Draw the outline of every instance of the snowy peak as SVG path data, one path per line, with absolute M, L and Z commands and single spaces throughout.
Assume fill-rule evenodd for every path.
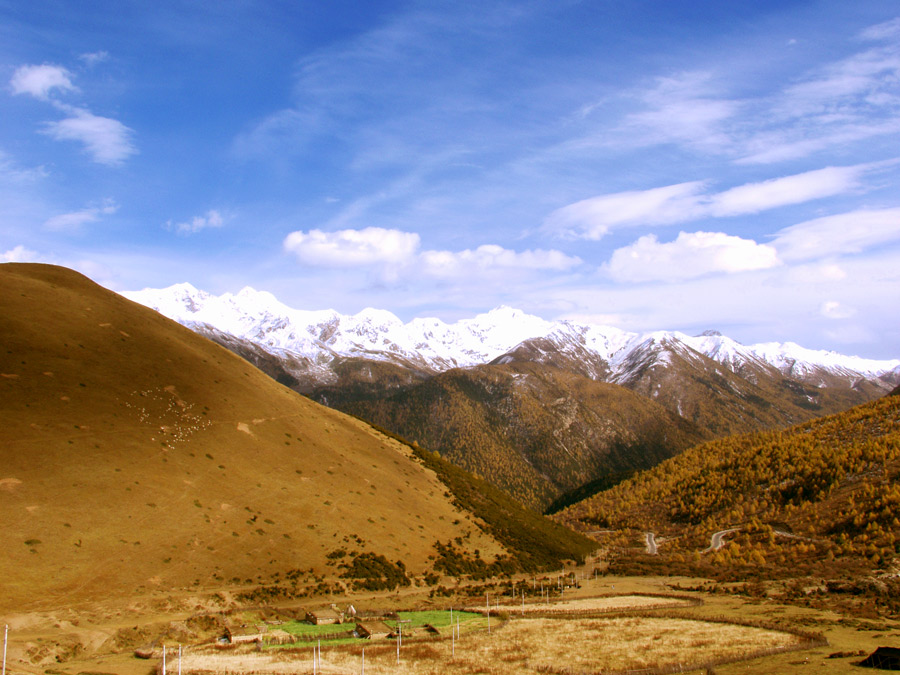
M 505 305 L 451 325 L 435 318 L 420 318 L 404 323 L 390 311 L 368 308 L 350 317 L 332 310 L 302 311 L 285 306 L 273 294 L 247 287 L 235 294 L 212 295 L 183 282 L 166 288 L 123 293 L 127 297 L 202 332 L 204 326 L 252 342 L 276 354 L 289 354 L 322 365 L 336 358 L 362 358 L 395 362 L 434 372 L 504 360 L 535 360 L 550 363 L 560 361 L 583 364 L 579 368 L 592 378 L 620 381 L 647 367 L 666 367 L 675 357 L 700 364 L 704 356 L 745 377 L 775 368 L 787 377 L 824 381 L 823 374 L 843 377 L 879 378 L 900 368 L 900 360 L 880 361 L 806 349 L 793 343 L 763 343 L 747 347 L 713 330 L 693 337 L 674 331 L 657 331 L 638 335 L 612 327 L 561 321 L 551 322 Z

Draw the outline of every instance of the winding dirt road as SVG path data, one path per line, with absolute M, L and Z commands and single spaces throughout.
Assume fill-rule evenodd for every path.
M 724 537 L 729 534 L 739 531 L 742 528 L 729 528 L 731 529 L 722 530 L 714 533 L 711 538 L 710 546 L 702 552 L 704 553 L 718 551 L 725 545 Z

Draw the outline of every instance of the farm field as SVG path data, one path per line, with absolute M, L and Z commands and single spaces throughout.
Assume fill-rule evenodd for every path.
M 403 611 L 397 612 L 398 619 L 385 618 L 382 623 L 395 630 L 399 622 L 403 623 L 403 629 L 418 633 L 426 626 L 430 626 L 439 631 L 440 635 L 450 636 L 451 632 L 451 620 L 454 629 L 459 628 L 459 635 L 486 628 L 487 618 L 478 613 L 462 611 L 431 610 L 429 611 Z M 340 644 L 359 644 L 359 638 L 350 636 L 356 624 L 352 621 L 342 624 L 314 625 L 298 620 L 278 625 L 279 629 L 310 644 L 314 641 L 325 646 Z M 299 646 L 296 642 L 283 645 L 267 645 L 266 648 L 295 649 Z
M 367 669 L 372 673 L 407 673 L 411 675 L 430 675 L 434 673 L 534 673 L 565 672 L 571 669 L 581 672 L 617 671 L 739 659 L 768 650 L 797 647 L 803 643 L 800 637 L 780 631 L 692 619 L 641 616 L 591 619 L 512 619 L 487 631 L 464 635 L 457 643 L 449 639 L 407 642 L 398 652 L 395 641 L 382 641 L 323 651 L 317 666 L 318 673 L 356 673 L 361 669 L 364 649 Z M 182 663 L 182 673 L 236 675 L 258 672 L 285 673 L 313 671 L 313 647 L 296 650 L 258 653 L 196 653 L 188 655 Z
M 396 665 L 395 641 L 353 641 L 343 645 L 322 644 L 322 673 L 360 673 L 363 646 L 368 672 L 428 673 L 433 672 L 536 672 L 527 664 L 571 664 L 578 654 L 571 645 L 582 644 L 592 659 L 600 651 L 609 659 L 616 653 L 613 646 L 596 648 L 610 638 L 615 645 L 627 643 L 644 657 L 647 646 L 656 660 L 713 658 L 722 645 L 752 650 L 790 644 L 797 639 L 790 631 L 822 634 L 828 645 L 715 666 L 716 675 L 791 673 L 810 672 L 809 665 L 827 675 L 846 673 L 859 650 L 869 653 L 900 638 L 900 624 L 895 620 L 864 618 L 849 612 L 792 605 L 774 598 L 751 598 L 719 591 L 708 580 L 682 577 L 604 577 L 583 582 L 580 589 L 572 589 L 565 604 L 575 608 L 595 607 L 608 610 L 611 603 L 627 604 L 629 597 L 641 599 L 667 594 L 703 602 L 683 609 L 637 610 L 630 613 L 561 619 L 517 617 L 511 606 L 493 619 L 491 636 L 486 633 L 486 618 L 478 615 L 464 623 L 460 641 L 455 644 L 446 636 L 404 640 L 399 671 Z M 134 648 L 149 641 L 168 645 L 170 673 L 178 664 L 172 659 L 180 643 L 186 645 L 182 672 L 224 673 L 285 672 L 312 673 L 312 644 L 285 651 L 265 650 L 263 664 L 253 645 L 204 654 L 188 645 L 200 643 L 179 631 L 201 609 L 212 615 L 223 610 L 199 595 L 160 595 L 135 597 L 129 604 L 93 604 L 0 617 L 10 625 L 10 675 L 77 675 L 84 672 L 125 675 L 151 675 L 160 665 L 159 659 L 135 659 Z M 416 617 L 439 628 L 449 625 L 449 606 L 477 605 L 477 595 L 468 597 L 464 583 L 455 597 L 428 600 L 428 590 L 420 588 L 305 599 L 308 608 L 351 602 L 358 607 L 405 607 L 427 609 L 428 614 L 399 612 L 402 619 Z M 301 611 L 300 607 L 289 605 L 283 611 Z M 228 600 L 232 595 L 223 589 L 220 597 Z M 189 661 L 195 656 L 206 661 Z

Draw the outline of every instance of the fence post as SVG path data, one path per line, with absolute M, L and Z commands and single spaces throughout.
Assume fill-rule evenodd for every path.
M 2 675 L 6 674 L 7 645 L 8 637 L 8 625 L 5 625 L 4 638 L 3 654 L 2 669 Z

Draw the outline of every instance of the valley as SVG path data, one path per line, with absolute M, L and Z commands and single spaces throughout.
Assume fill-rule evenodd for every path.
M 172 287 L 126 293 L 127 297 L 155 309 L 248 360 L 280 382 L 328 406 L 354 415 L 436 452 L 461 467 L 490 481 L 533 510 L 557 509 L 674 455 L 702 440 L 786 426 L 847 409 L 887 393 L 900 381 L 900 360 L 874 361 L 805 349 L 793 343 L 744 346 L 712 330 L 694 337 L 660 330 L 641 335 L 606 326 L 547 321 L 507 307 L 449 325 L 436 319 L 417 319 L 405 324 L 388 312 L 370 309 L 348 317 L 333 311 L 305 311 L 288 308 L 271 295 L 246 288 L 234 295 L 213 296 L 184 283 Z

